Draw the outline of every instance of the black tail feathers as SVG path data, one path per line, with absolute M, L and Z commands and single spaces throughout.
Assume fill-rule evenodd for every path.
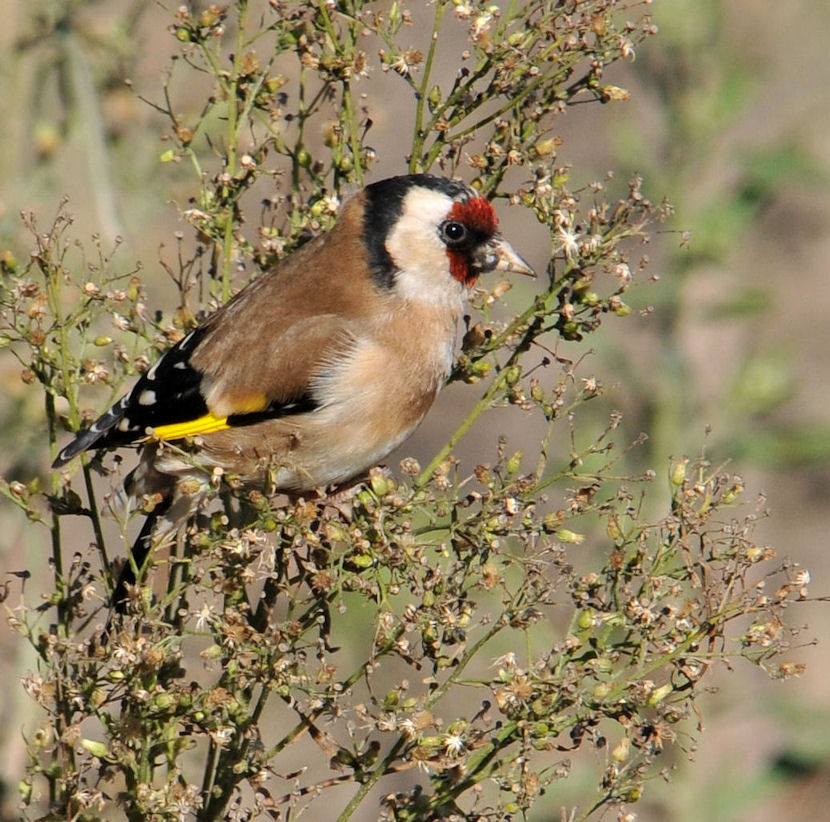
M 72 459 L 100 442 L 99 447 L 104 447 L 108 436 L 124 416 L 125 411 L 129 398 L 129 394 L 114 405 L 88 428 L 80 432 L 75 439 L 61 450 L 52 465 L 53 469 L 60 468 Z

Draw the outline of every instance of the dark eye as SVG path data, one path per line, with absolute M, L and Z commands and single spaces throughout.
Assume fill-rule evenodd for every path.
M 440 231 L 442 239 L 447 245 L 458 245 L 464 242 L 468 235 L 468 229 L 464 224 L 459 222 L 450 220 L 443 223 L 440 227 Z

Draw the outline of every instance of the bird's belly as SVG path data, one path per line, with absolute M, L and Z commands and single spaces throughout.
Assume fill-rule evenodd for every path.
M 450 364 L 452 345 L 445 332 L 421 343 L 417 355 L 411 351 L 409 341 L 388 338 L 382 342 L 365 340 L 357 345 L 334 367 L 322 374 L 313 386 L 314 395 L 322 406 L 298 421 L 297 434 L 288 457 L 296 461 L 296 469 L 288 465 L 277 477 L 295 486 L 337 484 L 353 478 L 384 458 L 411 434 L 429 410 L 444 380 Z
M 317 425 L 309 424 L 302 437 L 295 441 L 294 447 L 282 460 L 274 475 L 275 484 L 280 489 L 299 491 L 331 485 L 338 485 L 361 474 L 383 459 L 409 436 L 420 421 L 416 420 L 404 428 L 399 428 L 392 432 L 385 432 L 370 419 L 341 419 L 332 425 L 325 424 Z
M 270 481 L 278 490 L 299 492 L 344 482 L 357 476 L 384 458 L 412 433 L 430 408 L 445 376 L 444 363 L 406 362 L 375 345 L 358 351 L 338 368 L 330 371 L 315 385 L 316 397 L 321 404 L 314 411 L 224 430 L 204 436 L 200 457 L 208 465 L 216 465 L 248 482 Z

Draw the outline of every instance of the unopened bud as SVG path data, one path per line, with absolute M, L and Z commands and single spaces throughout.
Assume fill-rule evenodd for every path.
M 647 702 L 648 706 L 653 707 L 659 704 L 667 696 L 673 691 L 672 684 L 666 683 L 653 691 L 648 697 Z
M 630 740 L 625 736 L 611 752 L 611 756 L 616 762 L 623 763 L 628 760 L 630 753 Z
M 507 473 L 510 475 L 515 474 L 520 468 L 523 455 L 523 451 L 517 451 L 508 461 L 506 467 Z
M 98 741 L 87 739 L 80 739 L 80 746 L 86 750 L 95 757 L 99 759 L 105 758 L 109 755 L 109 751 L 107 747 L 104 743 Z
M 675 464 L 670 475 L 670 482 L 673 487 L 678 488 L 684 483 L 686 476 L 686 470 L 689 460 L 684 457 Z

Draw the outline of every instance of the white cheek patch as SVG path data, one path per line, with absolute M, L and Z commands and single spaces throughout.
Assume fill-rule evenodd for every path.
M 440 192 L 423 188 L 415 188 L 405 196 L 401 215 L 386 239 L 386 247 L 396 268 L 395 288 L 400 296 L 420 302 L 445 305 L 458 303 L 463 293 L 463 286 L 453 279 L 449 270 L 449 260 L 446 247 L 439 237 L 438 228 L 453 208 L 453 199 Z

